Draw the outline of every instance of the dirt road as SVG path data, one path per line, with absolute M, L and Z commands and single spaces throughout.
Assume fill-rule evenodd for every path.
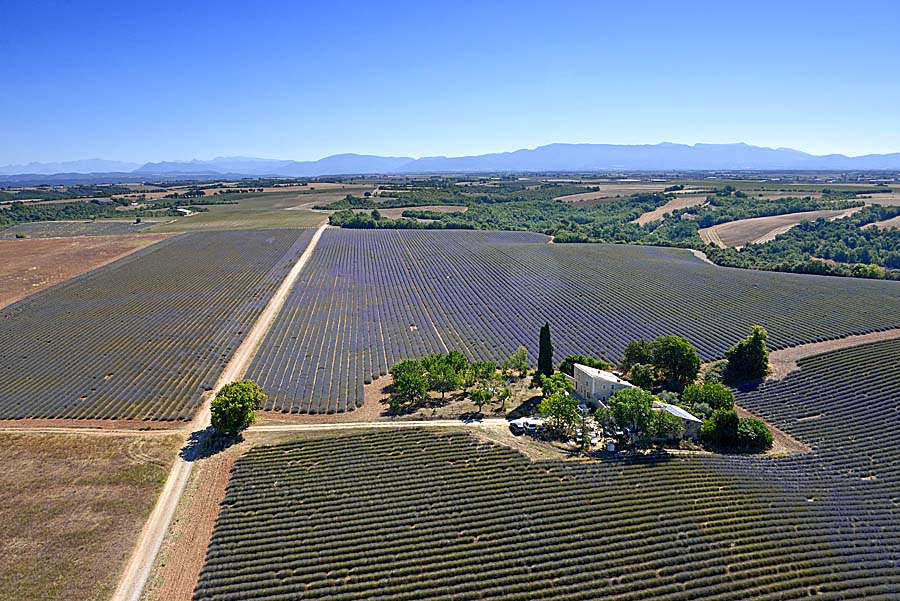
M 138 543 L 120 579 L 119 584 L 113 597 L 113 601 L 139 601 L 155 559 L 191 472 L 194 456 L 189 449 L 177 459 L 170 472 L 164 488 L 150 517 L 145 525 Z M 210 400 L 221 387 L 242 377 L 249 366 L 262 340 L 280 311 L 290 291 L 328 225 L 323 223 L 317 230 L 306 249 L 283 281 L 222 373 L 213 389 L 191 423 L 192 436 L 202 435 L 210 423 Z
M 453 420 L 429 420 L 354 422 L 337 423 L 279 424 L 252 426 L 247 430 L 250 432 L 292 432 L 358 429 L 387 429 L 431 427 L 438 428 L 507 427 L 509 422 L 504 418 L 489 418 L 485 419 L 469 421 Z

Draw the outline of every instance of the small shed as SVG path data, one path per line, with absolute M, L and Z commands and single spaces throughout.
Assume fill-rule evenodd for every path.
M 675 405 L 659 401 L 653 401 L 653 409 L 657 411 L 665 411 L 680 418 L 684 426 L 684 438 L 698 439 L 702 420 L 694 416 L 682 408 Z

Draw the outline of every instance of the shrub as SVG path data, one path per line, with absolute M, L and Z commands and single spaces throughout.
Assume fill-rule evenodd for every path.
M 750 451 L 763 451 L 771 448 L 773 441 L 773 435 L 765 424 L 760 420 L 753 418 L 742 418 L 739 423 L 737 433 L 738 445 L 743 449 Z
M 701 427 L 700 438 L 703 443 L 711 447 L 726 449 L 735 447 L 737 443 L 737 438 L 739 418 L 736 412 L 732 409 L 719 409 L 714 411 L 710 417 L 704 421 Z
M 702 404 L 708 405 L 712 410 L 723 409 L 732 409 L 734 406 L 734 397 L 732 391 L 727 387 L 719 383 L 705 383 L 700 385 L 696 384 L 689 385 L 685 388 L 681 398 L 683 404 L 691 406 Z

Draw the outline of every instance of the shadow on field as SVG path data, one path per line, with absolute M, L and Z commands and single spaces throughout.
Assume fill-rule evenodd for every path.
M 243 436 L 239 433 L 235 435 L 229 435 L 219 432 L 210 425 L 207 429 L 192 432 L 179 454 L 183 460 L 190 462 L 210 457 L 228 448 L 233 445 L 243 441 Z

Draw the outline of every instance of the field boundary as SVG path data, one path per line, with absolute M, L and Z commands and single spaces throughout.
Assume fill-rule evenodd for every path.
M 166 533 L 189 478 L 195 458 L 191 452 L 187 450 L 175 461 L 155 507 L 143 529 L 138 543 L 121 577 L 112 599 L 116 601 L 139 601 L 151 572 Z M 323 223 L 318 228 L 300 257 L 284 279 L 228 363 L 189 426 L 193 434 L 206 432 L 210 422 L 210 401 L 217 391 L 227 383 L 243 376 L 250 364 L 260 344 L 283 306 L 286 299 L 328 225 Z

